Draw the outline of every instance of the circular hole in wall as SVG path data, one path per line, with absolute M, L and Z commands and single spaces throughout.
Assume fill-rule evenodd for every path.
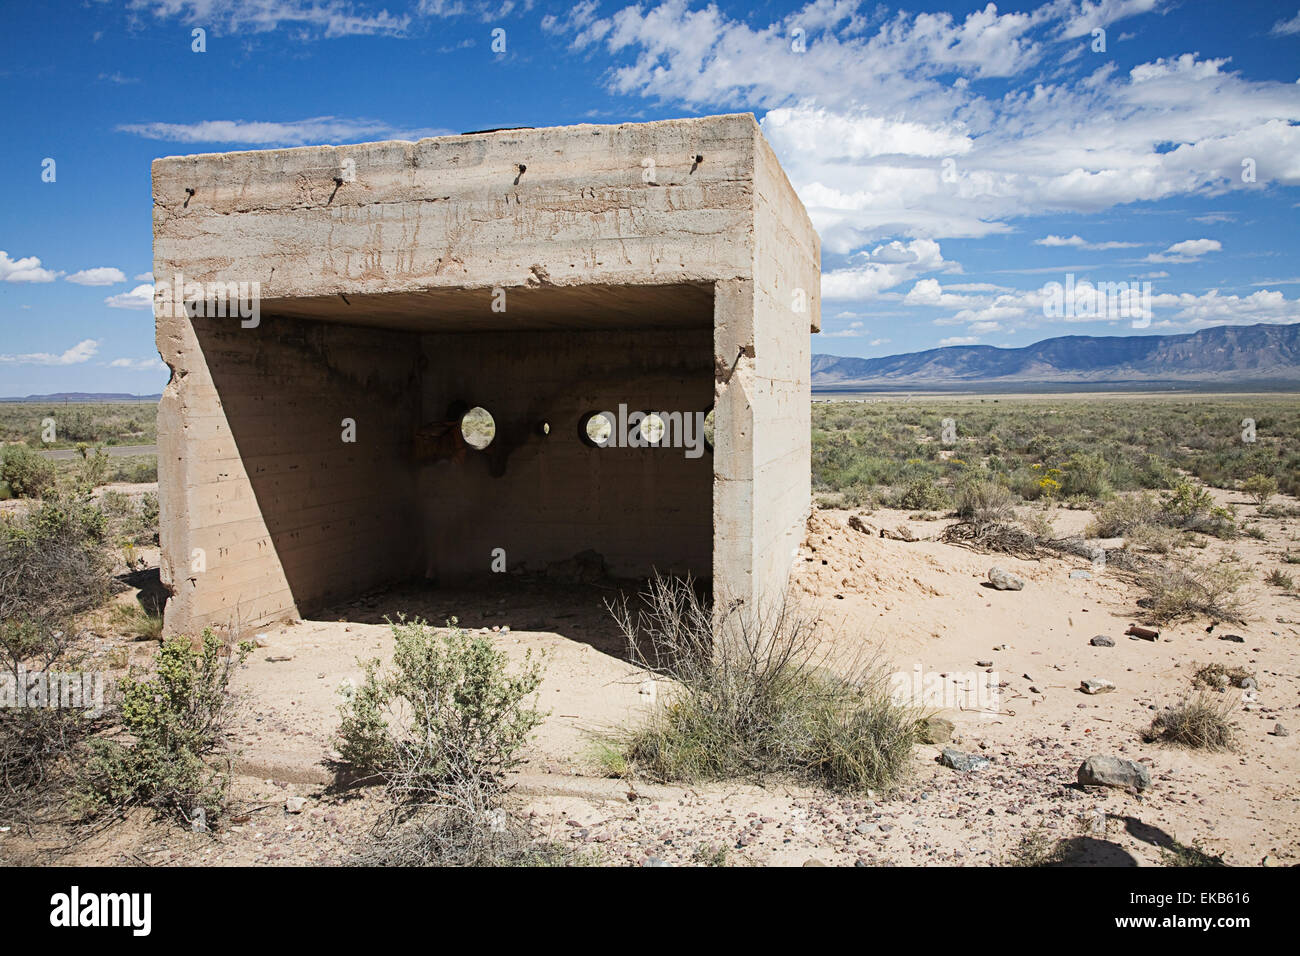
M 607 414 L 602 412 L 592 412 L 584 416 L 580 425 L 580 436 L 586 444 L 596 447 L 603 447 L 609 439 L 613 430 L 613 423 Z
M 640 421 L 639 430 L 642 440 L 650 444 L 657 444 L 663 437 L 666 430 L 666 426 L 662 418 L 657 413 L 649 413 Z
M 537 427 L 538 434 L 544 436 L 548 436 L 551 428 L 549 421 L 540 421 Z
M 477 406 L 466 411 L 460 420 L 460 427 L 462 435 L 468 445 L 478 450 L 482 450 L 488 447 L 495 437 L 495 423 L 493 417 L 486 409 Z

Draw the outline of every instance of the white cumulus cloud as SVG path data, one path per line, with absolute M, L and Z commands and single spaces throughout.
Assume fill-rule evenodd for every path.
M 104 286 L 116 284 L 126 281 L 126 276 L 121 270 L 113 267 L 96 267 L 79 271 L 67 276 L 66 281 L 81 285 L 92 286 Z
M 105 299 L 105 304 L 111 308 L 126 309 L 149 309 L 153 308 L 154 292 L 154 284 L 140 284 L 128 292 L 110 296 Z
M 80 342 L 61 353 L 0 354 L 0 365 L 63 366 L 81 364 L 90 360 L 98 352 L 98 341 L 88 339 Z
M 61 273 L 50 270 L 42 267 L 40 258 L 31 256 L 14 260 L 4 251 L 0 249 L 0 281 L 19 283 L 45 283 L 54 281 Z

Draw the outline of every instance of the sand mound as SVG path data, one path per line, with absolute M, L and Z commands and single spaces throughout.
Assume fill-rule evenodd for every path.
M 950 570 L 932 553 L 937 544 L 926 539 L 936 537 L 945 525 L 938 522 L 909 522 L 902 513 L 878 512 L 871 516 L 814 510 L 808 521 L 806 536 L 800 548 L 793 575 L 794 586 L 806 594 L 821 598 L 846 593 L 868 594 L 885 592 L 943 596 L 942 579 Z

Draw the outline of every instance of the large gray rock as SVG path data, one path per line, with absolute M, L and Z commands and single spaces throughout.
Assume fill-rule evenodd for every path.
M 1106 786 L 1140 791 L 1149 787 L 1151 783 L 1150 771 L 1143 765 L 1135 761 L 1113 756 L 1095 755 L 1087 758 L 1080 767 L 1077 775 L 1079 784 L 1087 786 Z
M 1105 635 L 1097 635 L 1090 639 L 1090 643 L 1092 646 L 1103 647 L 1115 647 L 1115 640 Z
M 940 759 L 940 763 L 955 770 L 962 772 L 968 772 L 986 768 L 989 764 L 989 759 L 978 755 L 963 753 L 952 748 L 944 747 Z
M 1024 586 L 1023 580 L 998 566 L 993 566 L 988 572 L 988 580 L 997 590 L 1022 590 Z
M 1084 693 L 1094 695 L 1112 692 L 1116 689 L 1116 685 L 1111 681 L 1101 678 L 1090 678 L 1082 681 L 1080 686 Z

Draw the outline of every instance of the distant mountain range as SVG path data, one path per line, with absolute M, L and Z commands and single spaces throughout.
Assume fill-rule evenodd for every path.
M 161 394 L 147 395 L 142 396 L 125 393 L 60 392 L 22 397 L 0 397 L 0 402 L 49 403 L 102 403 L 125 402 L 155 402 L 161 400 Z
M 953 346 L 872 359 L 819 355 L 812 356 L 812 385 L 818 390 L 1012 387 L 1055 385 L 1156 387 L 1246 385 L 1258 387 L 1300 387 L 1300 324 L 1221 326 L 1181 335 L 1065 336 L 1047 339 L 1025 347 Z

